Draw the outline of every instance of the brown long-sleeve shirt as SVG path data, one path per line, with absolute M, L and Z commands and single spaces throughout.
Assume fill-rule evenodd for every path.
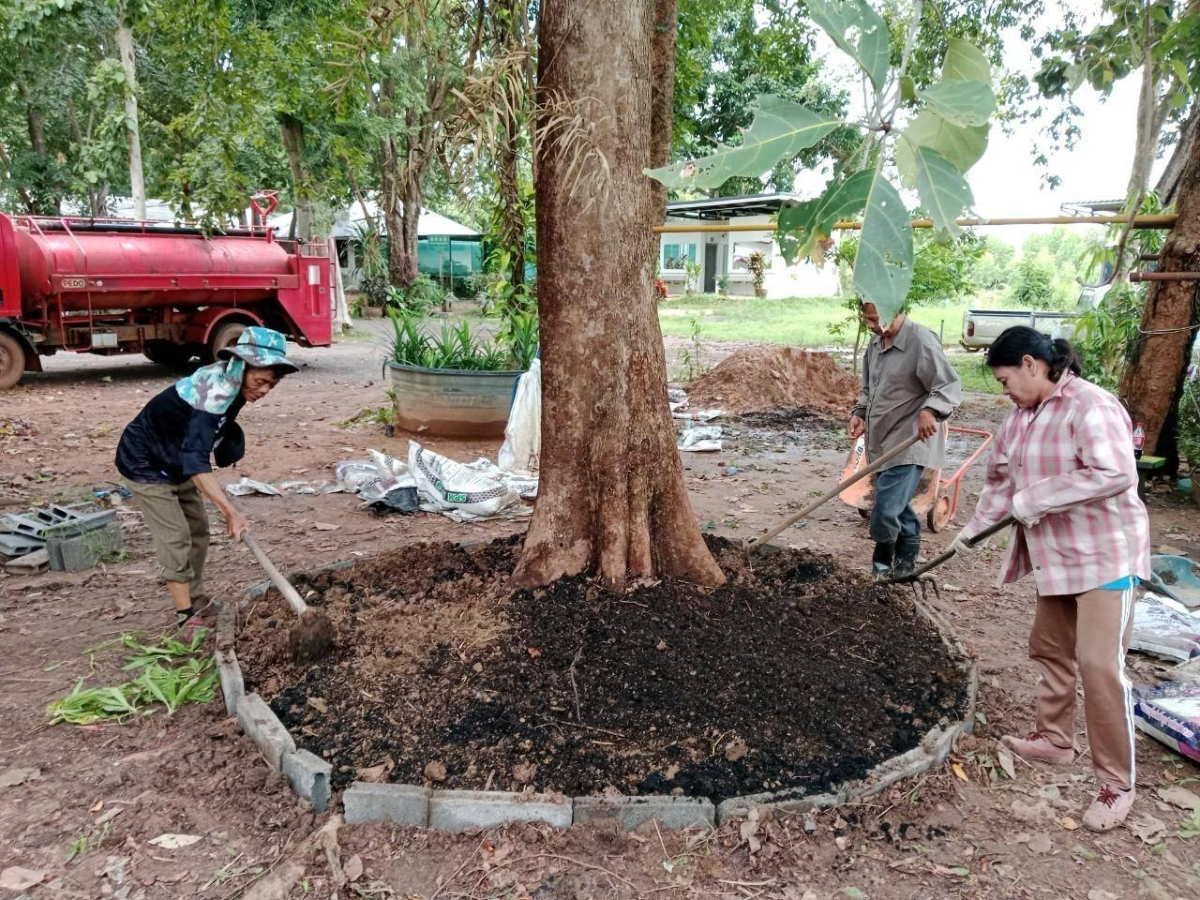
M 863 362 L 862 392 L 852 413 L 866 420 L 867 459 L 877 459 L 915 433 L 921 409 L 929 409 L 939 421 L 947 419 L 962 402 L 961 381 L 949 362 L 937 337 L 932 331 L 906 317 L 889 348 L 884 348 L 882 337 L 874 336 L 867 347 Z M 943 468 L 945 455 L 945 436 L 940 428 L 933 437 L 914 446 L 890 461 L 884 468 L 913 464 L 934 468 Z

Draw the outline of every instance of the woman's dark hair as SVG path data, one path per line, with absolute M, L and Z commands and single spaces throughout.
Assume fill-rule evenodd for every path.
M 988 350 L 986 362 L 992 368 L 1003 366 L 1019 366 L 1023 358 L 1028 355 L 1049 365 L 1049 377 L 1052 382 L 1058 382 L 1064 372 L 1069 371 L 1076 375 L 1082 374 L 1082 360 L 1076 349 L 1065 339 L 1054 339 L 1028 326 L 1013 326 L 1002 332 Z

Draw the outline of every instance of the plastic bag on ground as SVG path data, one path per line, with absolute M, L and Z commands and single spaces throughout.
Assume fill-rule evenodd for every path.
M 695 426 L 685 428 L 680 435 L 676 445 L 680 451 L 693 452 L 720 451 L 724 445 L 721 440 L 722 430 L 720 426 Z
M 1200 682 L 1177 680 L 1163 683 L 1154 688 L 1138 692 L 1134 711 L 1135 723 L 1138 728 L 1187 758 L 1200 763 Z
M 415 484 L 408 472 L 408 466 L 404 461 L 376 450 L 368 449 L 371 460 L 346 460 L 338 463 L 335 467 L 335 476 L 342 489 L 350 493 L 357 493 L 369 502 L 380 500 L 391 491 L 403 487 L 413 487 Z
M 462 517 L 477 518 L 493 517 L 510 508 L 521 506 L 519 494 L 499 480 L 483 474 L 453 460 L 430 451 L 415 441 L 409 443 L 409 469 L 422 500 L 422 509 L 429 507 L 462 521 Z
M 243 476 L 238 483 L 225 486 L 226 492 L 233 496 L 245 496 L 259 494 L 270 496 L 282 496 L 282 492 L 271 485 Z
M 499 481 L 516 491 L 524 499 L 536 499 L 539 479 L 536 474 L 515 473 L 503 470 L 485 457 L 481 457 L 474 462 L 465 464 L 467 468 Z
M 534 359 L 531 363 L 529 370 L 520 377 L 505 432 L 505 438 L 497 457 L 497 467 L 504 471 L 526 474 L 537 472 L 539 465 L 541 434 L 540 422 L 541 410 L 541 359 Z
M 1135 603 L 1133 630 L 1129 649 L 1181 662 L 1200 656 L 1200 618 L 1176 601 L 1153 593 L 1149 593 Z

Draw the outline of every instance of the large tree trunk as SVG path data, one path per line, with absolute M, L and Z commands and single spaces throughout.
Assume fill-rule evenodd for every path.
M 310 240 L 313 234 L 315 217 L 314 203 L 311 194 L 311 177 L 303 160 L 305 146 L 303 123 L 298 119 L 286 113 L 280 113 L 278 117 L 283 145 L 287 156 L 292 183 L 295 206 L 293 225 L 294 237 L 302 241 Z
M 381 165 L 381 192 L 384 224 L 387 236 L 387 258 L 389 282 L 395 287 L 404 288 L 412 284 L 418 276 L 417 258 L 418 223 L 423 194 L 422 175 L 411 171 L 410 167 L 402 160 L 394 139 L 385 137 L 382 142 Z
M 138 110 L 135 54 L 133 38 L 124 3 L 119 5 L 116 37 L 124 78 L 124 107 L 127 136 L 131 193 L 135 209 L 135 218 L 146 220 L 146 192 L 144 179 Z
M 1141 329 L 1121 385 L 1121 396 L 1128 406 L 1133 420 L 1146 423 L 1146 451 L 1166 456 L 1174 462 L 1177 455 L 1175 448 L 1174 412 L 1182 392 L 1184 378 L 1200 317 L 1197 300 L 1198 281 L 1150 281 Z M 1189 157 L 1180 177 L 1177 199 L 1177 221 L 1165 242 L 1158 271 L 1200 273 L 1200 140 L 1193 140 Z
M 667 400 L 665 354 L 653 296 L 653 241 L 648 229 L 662 217 L 662 195 L 643 174 L 643 169 L 664 162 L 663 109 L 670 110 L 672 68 L 661 56 L 673 53 L 675 0 L 546 0 L 539 15 L 538 89 L 575 103 L 595 148 L 609 163 L 605 190 L 583 193 L 572 173 L 576 166 L 557 131 L 540 140 L 535 181 L 539 256 L 539 308 L 544 366 L 541 484 L 534 514 L 513 580 L 517 586 L 539 586 L 571 573 L 592 572 L 614 587 L 631 578 L 669 576 L 712 586 L 725 580 L 704 544 L 687 495 Z M 667 81 L 651 88 L 654 75 Z

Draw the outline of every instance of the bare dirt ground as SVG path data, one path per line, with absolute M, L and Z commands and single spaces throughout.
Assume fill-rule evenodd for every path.
M 1159 799 L 1157 792 L 1175 784 L 1197 791 L 1200 770 L 1139 735 L 1139 800 L 1128 827 L 1100 837 L 1078 828 L 1092 786 L 1088 757 L 1062 771 L 1017 764 L 1014 780 L 1003 775 L 995 751 L 1000 734 L 1028 729 L 1035 679 L 1024 648 L 1034 600 L 1032 585 L 993 587 L 999 553 L 944 570 L 940 606 L 981 662 L 981 715 L 977 736 L 961 741 L 950 766 L 854 805 L 809 818 L 780 817 L 703 832 L 660 832 L 651 825 L 629 834 L 595 826 L 556 832 L 530 825 L 459 837 L 383 826 L 342 826 L 328 853 L 306 840 L 329 817 L 314 815 L 260 759 L 217 700 L 116 725 L 47 727 L 44 707 L 88 674 L 96 684 L 118 680 L 121 654 L 104 643 L 131 629 L 159 633 L 172 621 L 139 516 L 123 513 L 130 559 L 82 573 L 0 578 L 0 871 L 17 865 L 46 875 L 27 896 L 81 898 L 473 898 L 858 898 L 1189 898 L 1200 896 L 1200 839 L 1179 836 L 1186 812 Z M 0 418 L 29 422 L 37 433 L 15 437 L 0 427 L 0 509 L 13 512 L 44 499 L 77 499 L 116 476 L 111 460 L 121 429 L 173 376 L 141 359 L 59 357 L 47 360 L 47 371 L 0 398 Z M 385 404 L 379 346 L 361 338 L 328 349 L 296 352 L 304 370 L 241 417 L 250 445 L 238 472 L 262 480 L 332 477 L 331 465 L 372 447 L 403 455 L 408 436 L 384 437 L 377 427 L 339 428 L 359 410 Z M 697 519 L 706 530 L 736 539 L 754 534 L 838 479 L 846 452 L 837 431 L 820 424 L 808 430 L 741 433 L 721 453 L 684 454 Z M 421 541 L 491 538 L 522 527 L 509 522 L 462 525 L 434 516 L 374 518 L 346 494 L 240 499 L 261 541 L 283 569 L 296 571 Z M 847 564 L 868 564 L 869 544 L 858 512 L 835 502 L 817 513 L 807 528 L 785 533 L 783 543 L 835 553 Z M 1150 494 L 1154 544 L 1200 554 L 1200 514 L 1166 486 Z M 248 553 L 217 534 L 210 557 L 209 585 L 230 599 L 262 577 Z M 960 423 L 991 427 L 1005 414 L 1005 400 L 979 397 L 968 401 Z M 495 453 L 495 444 L 430 440 L 430 447 L 462 460 Z M 165 832 L 198 836 L 197 842 L 173 851 L 149 842 Z M 971 471 L 959 522 L 974 505 L 979 469 Z M 744 344 L 705 345 L 708 365 Z M 1161 668 L 1137 659 L 1135 679 L 1151 680 Z M 927 537 L 926 556 L 949 542 L 952 532 Z M 845 716 L 855 716 L 855 697 L 845 697 Z M 667 342 L 671 360 L 683 342 Z

